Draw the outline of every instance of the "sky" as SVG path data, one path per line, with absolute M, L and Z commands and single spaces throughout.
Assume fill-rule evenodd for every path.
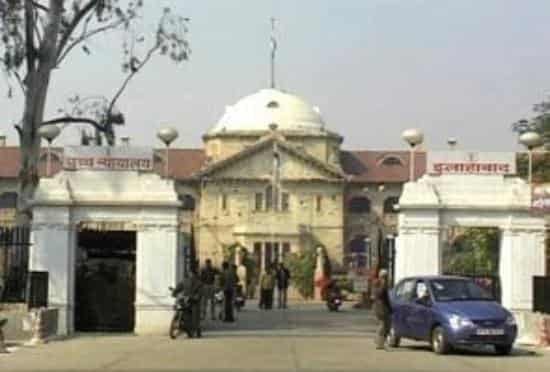
M 117 105 L 126 115 L 126 126 L 118 129 L 117 135 L 131 137 L 132 144 L 162 146 L 155 134 L 159 128 L 175 126 L 180 134 L 174 145 L 178 147 L 197 148 L 202 146 L 202 136 L 221 118 L 226 106 L 267 86 L 269 82 L 270 18 L 276 17 L 278 43 L 276 67 L 276 86 L 301 97 L 314 106 L 319 107 L 328 128 L 344 136 L 343 148 L 355 150 L 405 149 L 400 133 L 407 128 L 421 128 L 425 134 L 425 148 L 445 150 L 448 137 L 456 137 L 459 148 L 486 151 L 508 151 L 521 149 L 510 125 L 519 119 L 532 116 L 532 106 L 550 95 L 550 1 L 545 0 L 155 0 L 146 0 L 146 7 L 137 29 L 147 36 L 152 34 L 164 6 L 183 16 L 191 18 L 188 38 L 192 49 L 190 61 L 177 65 L 157 55 L 131 84 Z M 94 38 L 89 44 L 91 57 L 77 50 L 53 75 L 47 107 L 47 117 L 55 116 L 58 108 L 67 106 L 67 99 L 74 94 L 112 96 L 124 77 L 120 68 L 122 37 L 120 32 Z M 5 80 L 0 80 L 0 122 L 10 144 L 18 143 L 12 124 L 20 119 L 22 111 L 21 95 L 8 100 Z M 77 127 L 67 127 L 57 141 L 57 145 L 78 143 Z

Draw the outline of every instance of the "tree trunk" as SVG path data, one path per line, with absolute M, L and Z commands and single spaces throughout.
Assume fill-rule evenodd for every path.
M 20 139 L 20 166 L 18 191 L 17 224 L 23 226 L 30 226 L 32 219 L 32 200 L 39 183 L 38 167 L 40 154 L 40 137 L 38 133 L 38 129 L 43 121 L 45 107 L 51 73 L 54 67 L 57 54 L 58 37 L 64 0 L 49 0 L 49 6 L 48 19 L 42 42 L 38 50 L 27 50 L 26 53 L 33 53 L 36 66 L 28 66 L 27 89 L 25 96 L 24 111 Z

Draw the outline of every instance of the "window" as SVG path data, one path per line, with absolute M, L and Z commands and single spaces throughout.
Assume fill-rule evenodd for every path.
M 273 188 L 271 185 L 266 188 L 265 205 L 265 209 L 267 210 L 271 210 L 273 206 Z
M 364 197 L 355 197 L 350 200 L 348 204 L 348 208 L 349 212 L 354 213 L 370 213 L 371 205 L 370 201 L 368 198 Z
M 287 193 L 282 193 L 281 200 L 281 207 L 282 211 L 288 211 L 289 209 L 289 194 Z
M 179 196 L 179 199 L 182 203 L 182 209 L 187 211 L 191 211 L 195 210 L 196 205 L 195 204 L 195 200 L 192 195 L 186 194 L 185 195 Z
M 290 254 L 290 243 L 288 242 L 283 242 L 282 244 L 283 260 Z
M 221 197 L 221 208 L 224 212 L 225 211 L 228 209 L 228 198 L 226 194 L 222 194 Z
M 316 210 L 317 212 L 321 212 L 322 210 L 322 195 L 317 195 L 316 198 Z
M 383 209 L 384 209 L 384 213 L 391 214 L 399 212 L 396 208 L 399 202 L 399 198 L 397 197 L 389 197 L 385 199 Z
M 263 207 L 263 193 L 256 193 L 255 196 L 255 210 L 257 211 L 261 211 Z
M 397 156 L 393 155 L 389 155 L 389 156 L 384 157 L 380 163 L 385 166 L 403 166 L 403 163 L 401 159 Z
M 5 192 L 0 195 L 0 208 L 16 208 L 17 202 L 17 193 L 13 192 Z
M 398 284 L 395 290 L 395 296 L 401 301 L 409 301 L 411 298 L 413 294 L 413 290 L 415 289 L 415 284 L 416 284 L 414 279 L 410 279 L 402 282 Z

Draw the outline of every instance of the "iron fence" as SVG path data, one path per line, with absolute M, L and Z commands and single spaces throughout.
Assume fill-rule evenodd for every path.
M 30 230 L 25 227 L 0 227 L 0 302 L 26 302 L 26 292 L 28 272 L 28 265 L 30 241 Z

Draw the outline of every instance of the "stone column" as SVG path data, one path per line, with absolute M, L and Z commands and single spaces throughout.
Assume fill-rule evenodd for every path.
M 322 299 L 322 290 L 321 283 L 325 280 L 324 263 L 325 259 L 323 249 L 322 247 L 317 247 L 316 251 L 317 255 L 315 270 L 314 275 L 314 297 L 317 301 Z
M 74 329 L 75 251 L 76 230 L 70 226 L 70 207 L 35 207 L 31 237 L 31 245 L 29 261 L 29 271 L 47 271 L 49 275 L 48 296 L 48 308 L 58 308 L 58 335 L 67 335 L 73 333 Z
M 533 299 L 533 276 L 545 276 L 545 259 L 544 230 L 504 228 L 502 232 L 500 251 L 499 268 L 499 272 L 501 283 L 501 288 L 502 302 L 503 306 L 511 310 L 520 311 L 531 311 Z

